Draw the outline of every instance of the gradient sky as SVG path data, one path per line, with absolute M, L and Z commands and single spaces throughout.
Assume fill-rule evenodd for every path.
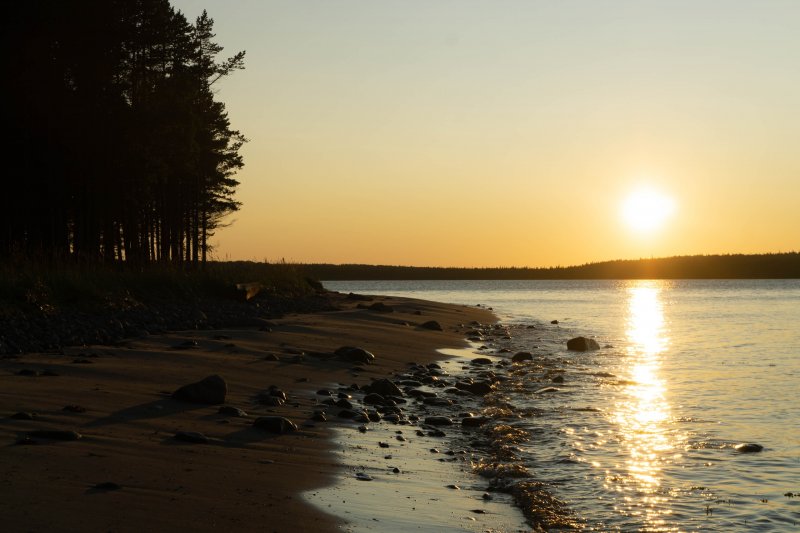
M 215 237 L 218 259 L 451 266 L 555 266 L 616 259 L 693 254 L 779 252 L 800 249 L 800 1 L 692 1 L 332 0 L 172 0 L 191 19 L 207 8 L 226 56 L 246 49 L 246 69 L 218 83 L 218 97 L 226 103 L 232 123 L 251 140 L 243 150 L 246 166 L 239 174 L 242 208 Z M 674 200 L 675 211 L 659 230 L 636 232 L 621 220 L 622 201 L 640 185 L 657 189 Z

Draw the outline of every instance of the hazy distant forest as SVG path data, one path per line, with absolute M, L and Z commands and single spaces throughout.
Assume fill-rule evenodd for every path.
M 214 41 L 213 22 L 205 13 L 191 22 L 171 7 L 168 0 L 28 0 L 3 3 L 3 120 L 6 131 L 3 190 L 0 199 L 0 258 L 24 257 L 47 261 L 73 259 L 83 262 L 122 262 L 141 264 L 150 262 L 197 263 L 208 259 L 209 239 L 224 215 L 236 210 L 234 173 L 244 164 L 238 151 L 246 139 L 231 126 L 223 104 L 215 99 L 213 83 L 243 66 L 244 51 L 218 62 L 216 55 L 223 49 Z
M 704 255 L 632 260 L 621 260 L 593 263 L 577 266 L 542 268 L 452 268 L 316 264 L 303 266 L 306 273 L 316 279 L 329 281 L 352 280 L 549 280 L 608 279 L 775 279 L 800 278 L 800 253 L 791 253 L 764 254 Z

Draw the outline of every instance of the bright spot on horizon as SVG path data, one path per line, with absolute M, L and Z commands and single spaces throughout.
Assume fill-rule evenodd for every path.
M 675 204 L 672 198 L 652 188 L 640 188 L 628 195 L 622 206 L 622 217 L 629 228 L 640 233 L 647 233 L 659 229 L 674 212 Z

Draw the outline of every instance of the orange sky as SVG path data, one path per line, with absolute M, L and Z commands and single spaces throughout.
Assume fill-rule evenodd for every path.
M 246 49 L 246 69 L 220 82 L 218 97 L 226 103 L 233 125 L 251 139 L 243 150 L 246 164 L 237 196 L 244 206 L 214 238 L 218 259 L 457 266 L 555 266 L 623 258 L 696 254 L 773 252 L 798 250 L 800 183 L 800 2 L 670 1 L 661 2 L 603 1 L 338 1 L 172 0 L 191 19 L 205 8 L 216 22 L 217 38 L 229 54 Z M 675 205 L 670 217 L 651 231 L 638 231 L 622 219 L 623 201 L 640 186 L 652 188 Z

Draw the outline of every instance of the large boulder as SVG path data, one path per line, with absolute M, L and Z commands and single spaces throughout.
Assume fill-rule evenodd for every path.
M 583 337 L 581 336 L 568 340 L 567 345 L 568 350 L 573 351 L 580 351 L 582 352 L 601 349 L 599 345 L 594 339 Z
M 224 379 L 218 375 L 211 375 L 198 382 L 189 384 L 179 388 L 172 394 L 172 398 L 177 400 L 194 403 L 218 405 L 216 404 L 224 404 L 227 392 L 227 385 Z

